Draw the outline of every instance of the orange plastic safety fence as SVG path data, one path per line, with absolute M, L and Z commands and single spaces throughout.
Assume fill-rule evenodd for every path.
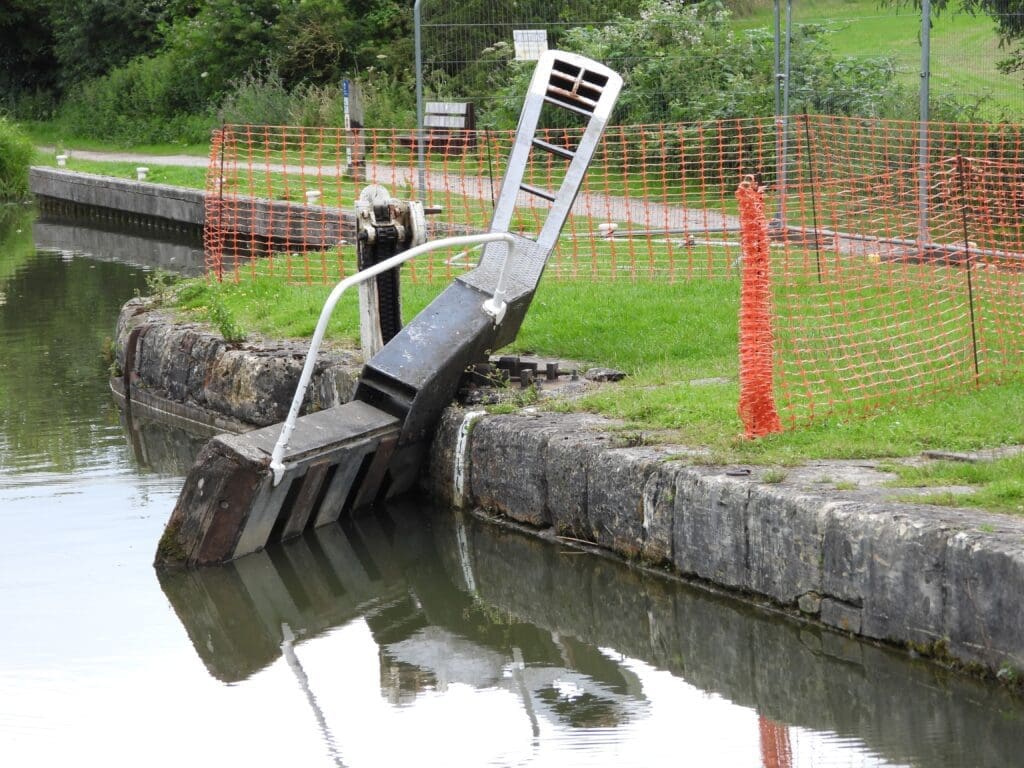
M 782 430 L 775 405 L 772 379 L 774 346 L 772 328 L 771 301 L 771 267 L 769 249 L 768 225 L 764 210 L 764 196 L 752 177 L 748 177 L 740 185 L 736 193 L 739 204 L 743 258 L 739 324 L 740 386 L 739 412 L 747 437 L 758 437 Z
M 229 125 L 217 132 L 211 152 L 207 190 L 216 195 L 207 219 L 207 259 L 211 272 L 230 276 L 254 269 L 296 282 L 328 282 L 355 265 L 352 204 L 365 184 L 381 184 L 397 199 L 420 199 L 434 212 L 427 217 L 431 237 L 487 230 L 515 136 L 513 131 L 477 131 L 427 137 L 424 165 L 419 164 L 415 136 L 394 130 Z M 548 268 L 548 279 L 596 280 L 639 279 L 676 280 L 732 276 L 739 252 L 738 225 L 732 193 L 739 170 L 756 166 L 772 146 L 772 124 L 758 119 L 687 125 L 620 126 L 607 129 Z M 411 281 L 445 282 L 476 262 L 476 254 L 437 253 L 432 259 L 412 262 L 406 270 Z M 558 189 L 567 165 L 549 152 L 534 152 L 529 159 L 524 181 L 539 187 Z M 548 203 L 539 197 L 523 195 L 512 228 L 526 235 L 536 234 L 546 216 Z M 579 129 L 549 129 L 539 137 L 552 144 L 573 145 L 579 142 Z
M 610 127 L 605 133 L 547 270 L 545 280 L 652 280 L 667 282 L 736 277 L 741 262 L 739 205 L 733 190 L 749 174 L 764 188 L 768 236 L 765 269 L 771 276 L 769 328 L 774 338 L 770 387 L 782 426 L 793 427 L 831 413 L 855 412 L 1018 377 L 1024 369 L 1024 319 L 1021 276 L 1024 259 L 1024 126 L 932 124 L 805 115 L 778 121 L 771 118 Z M 209 272 L 230 280 L 246 273 L 302 283 L 332 283 L 355 268 L 352 204 L 365 184 L 382 184 L 397 199 L 417 198 L 437 211 L 427 217 L 429 237 L 486 230 L 515 135 L 510 130 L 431 134 L 421 166 L 414 138 L 405 131 L 228 125 L 218 132 L 210 149 L 206 237 Z M 442 284 L 477 263 L 477 251 L 432 254 L 405 265 L 405 280 Z M 523 181 L 544 188 L 557 188 L 565 166 L 545 151 L 530 156 Z M 512 222 L 514 231 L 536 235 L 548 203 L 525 195 Z M 577 135 L 565 129 L 550 129 L 539 136 L 551 144 L 575 144 Z M 766 378 L 758 358 L 758 380 Z
M 928 124 L 923 131 L 918 123 L 812 116 L 799 118 L 793 130 L 786 197 L 775 196 L 776 219 L 772 245 L 776 400 L 784 425 L 796 426 L 828 414 L 861 413 L 888 405 L 925 401 L 943 393 L 1004 381 L 1024 373 L 1024 226 L 1024 130 L 1019 126 Z

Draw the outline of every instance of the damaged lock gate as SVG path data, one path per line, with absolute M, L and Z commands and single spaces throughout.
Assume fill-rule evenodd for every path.
M 302 532 L 307 527 L 334 523 L 340 516 L 412 489 L 438 418 L 454 397 L 464 370 L 515 339 L 548 258 L 557 241 L 621 88 L 621 78 L 607 67 L 572 53 L 547 51 L 539 61 L 530 84 L 489 232 L 423 243 L 376 263 L 337 285 L 322 312 L 287 421 L 240 435 L 217 435 L 202 450 L 188 476 L 157 550 L 157 566 L 221 564 Z M 485 243 L 479 266 L 458 277 L 439 297 L 388 341 L 366 364 L 351 403 L 298 417 L 331 311 L 345 289 L 383 273 L 428 250 Z M 552 144 L 535 136 L 544 109 L 563 109 L 584 119 L 577 147 Z M 541 189 L 522 181 L 532 150 L 553 154 L 569 163 L 558 190 Z M 508 233 L 520 194 L 550 202 L 546 219 L 536 239 Z M 380 201 L 365 200 L 362 210 L 383 219 Z

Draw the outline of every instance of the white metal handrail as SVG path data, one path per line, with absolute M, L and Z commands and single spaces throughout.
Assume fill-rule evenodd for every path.
M 273 473 L 273 486 L 279 485 L 284 475 L 283 455 L 286 449 L 314 369 L 318 353 L 330 319 L 335 307 L 345 290 L 391 269 L 421 254 L 448 247 L 457 247 L 496 242 L 505 242 L 506 253 L 494 296 L 483 303 L 482 309 L 500 324 L 505 312 L 504 291 L 506 270 L 515 246 L 515 238 L 507 232 L 490 232 L 479 234 L 451 237 L 425 243 L 407 250 L 344 279 L 337 284 L 327 299 L 321 313 L 310 344 L 295 395 L 272 453 L 270 467 Z

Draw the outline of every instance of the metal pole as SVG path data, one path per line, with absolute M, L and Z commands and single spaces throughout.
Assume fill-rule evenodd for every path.
M 919 97 L 920 101 L 919 114 L 919 202 L 918 242 L 921 248 L 930 242 L 928 216 L 929 204 L 928 181 L 929 131 L 928 123 L 929 117 L 930 59 L 930 0 L 922 0 L 921 5 L 922 20 L 921 25 L 921 77 Z
M 784 184 L 782 173 L 782 165 L 783 149 L 782 145 L 783 125 L 781 96 L 782 84 L 785 77 L 782 71 L 781 44 L 781 0 L 774 0 L 773 8 L 774 26 L 774 107 L 776 138 L 776 187 L 780 189 L 780 184 Z
M 961 203 L 962 210 L 961 215 L 964 246 L 964 262 L 967 285 L 970 314 L 971 337 L 975 383 L 976 387 L 979 383 L 980 371 L 979 367 L 978 346 L 972 276 L 973 264 L 968 225 L 968 208 L 964 168 L 964 158 L 958 154 L 956 161 L 959 180 Z
M 425 201 L 426 197 L 425 168 L 424 104 L 421 28 L 421 0 L 415 0 L 414 9 L 414 30 L 416 93 L 417 127 L 418 193 L 421 201 Z
M 342 79 L 343 104 L 346 156 L 346 171 L 351 173 L 353 156 L 352 149 L 352 136 L 351 131 L 352 125 L 351 121 L 350 86 L 351 84 L 348 78 Z
M 782 152 L 780 160 L 779 183 L 778 228 L 784 230 L 786 217 L 786 199 L 788 148 L 788 128 L 791 58 L 792 22 L 792 0 L 787 0 L 786 11 L 786 28 L 782 112 Z
M 780 115 L 781 101 L 781 78 L 783 77 L 781 71 L 781 23 L 780 0 L 774 0 L 774 9 L 773 13 L 774 21 L 774 110 L 777 121 Z

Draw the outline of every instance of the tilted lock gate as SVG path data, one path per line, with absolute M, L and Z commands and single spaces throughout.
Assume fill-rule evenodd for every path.
M 539 61 L 529 87 L 509 161 L 488 233 L 433 241 L 411 248 L 341 281 L 333 291 L 322 312 L 287 421 L 240 435 L 217 435 L 202 450 L 188 476 L 157 551 L 157 565 L 201 565 L 223 563 L 301 533 L 306 527 L 330 524 L 343 515 L 412 489 L 437 420 L 455 395 L 464 370 L 514 339 L 583 181 L 622 85 L 619 75 L 599 63 L 569 52 L 547 51 Z M 352 401 L 341 406 L 298 417 L 329 317 L 343 291 L 429 250 L 485 242 L 479 266 L 461 276 L 366 363 Z M 548 143 L 535 136 L 543 111 L 566 110 L 585 122 L 576 147 Z M 546 199 L 551 207 L 536 239 L 508 233 L 520 194 Z M 568 164 L 560 188 L 547 190 L 523 182 L 528 160 L 532 151 L 550 153 Z

